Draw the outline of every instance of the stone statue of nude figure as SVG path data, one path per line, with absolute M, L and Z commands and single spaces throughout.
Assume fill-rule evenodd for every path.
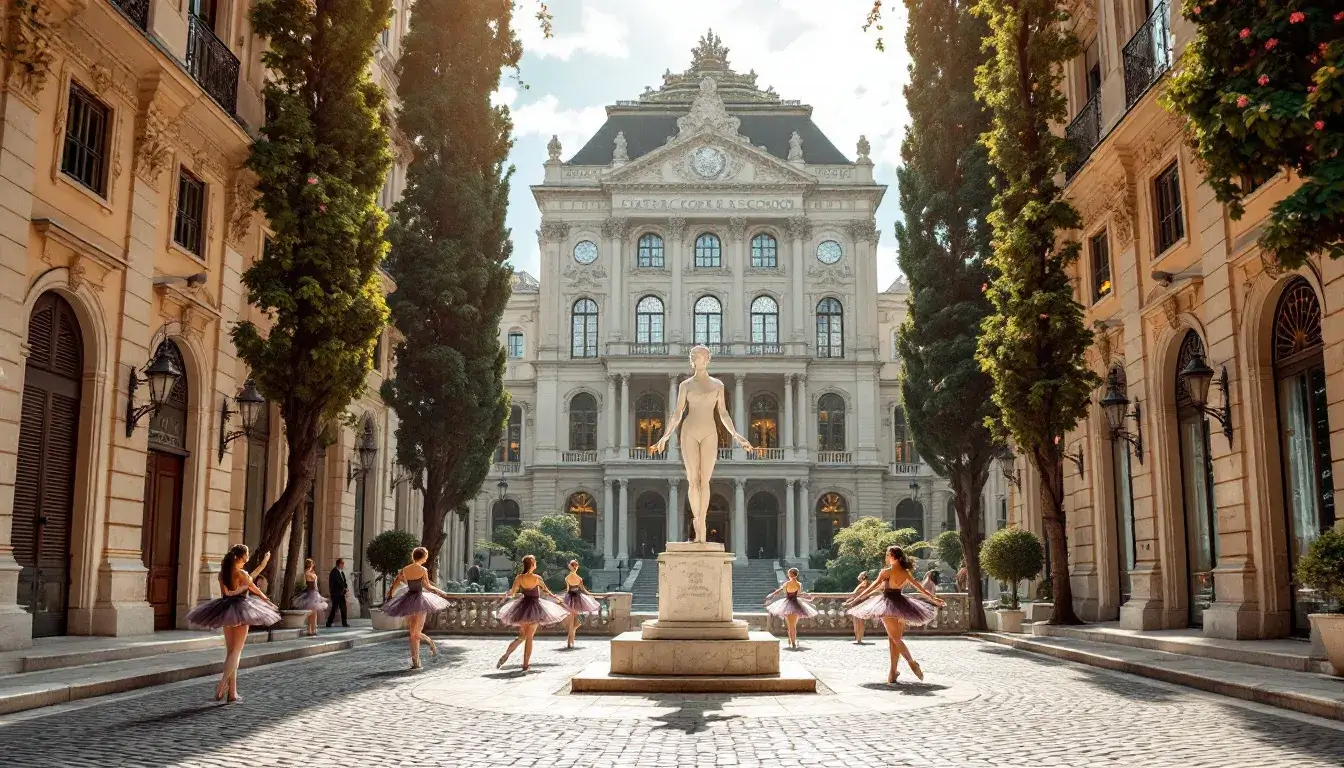
M 662 453 L 678 426 L 682 426 L 680 446 L 688 481 L 688 500 L 693 518 L 694 542 L 706 543 L 706 520 L 710 494 L 710 482 L 718 454 L 718 433 L 715 423 L 716 417 L 735 442 L 750 453 L 754 450 L 746 438 L 737 433 L 728 415 L 723 383 L 707 374 L 712 352 L 706 347 L 698 344 L 689 353 L 693 376 L 681 382 L 678 389 L 677 402 L 664 435 L 649 451 L 654 454 Z

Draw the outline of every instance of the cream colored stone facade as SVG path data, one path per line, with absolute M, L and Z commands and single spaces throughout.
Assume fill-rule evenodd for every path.
M 1290 174 L 1270 179 L 1247 197 L 1245 217 L 1234 222 L 1203 181 L 1191 151 L 1180 142 L 1179 119 L 1161 109 L 1157 98 L 1192 31 L 1171 0 L 1150 7 L 1140 0 L 1113 3 L 1077 2 L 1077 30 L 1088 52 L 1071 67 L 1066 83 L 1072 121 L 1067 130 L 1087 159 L 1068 181 L 1067 195 L 1082 213 L 1084 254 L 1076 274 L 1077 294 L 1099 332 L 1090 360 L 1103 378 L 1112 374 L 1142 418 L 1125 420 L 1128 433 L 1142 432 L 1143 461 L 1132 447 L 1125 473 L 1126 440 L 1114 437 L 1100 406 L 1066 440 L 1071 452 L 1083 451 L 1083 474 L 1065 464 L 1071 571 L 1077 606 L 1085 619 L 1115 620 L 1130 629 L 1158 629 L 1202 625 L 1205 635 L 1233 638 L 1275 637 L 1305 632 L 1310 600 L 1296 594 L 1289 567 L 1304 544 L 1337 519 L 1332 507 L 1344 479 L 1344 263 L 1316 258 L 1298 272 L 1284 273 L 1264 261 L 1255 243 L 1270 207 L 1295 187 Z M 1218 419 L 1203 416 L 1178 392 L 1177 373 L 1201 347 L 1208 366 L 1229 378 L 1226 402 L 1216 375 L 1206 400 L 1219 415 L 1227 402 L 1230 438 Z M 1019 460 L 1025 487 L 1015 495 L 1014 520 L 1040 530 L 1035 480 Z
M 239 276 L 260 252 L 265 231 L 260 217 L 249 213 L 248 174 L 240 168 L 261 118 L 262 41 L 251 33 L 245 1 L 192 10 L 160 0 L 34 0 L 30 17 L 7 5 L 3 90 L 0 102 L 0 391 L 0 649 L 26 646 L 35 634 L 132 635 L 180 625 L 187 608 L 217 592 L 215 575 L 222 552 L 252 532 L 248 508 L 261 509 L 278 495 L 283 478 L 281 424 L 272 408 L 268 440 L 231 442 L 220 458 L 221 405 L 235 396 L 248 374 L 231 343 L 228 331 L 239 318 L 261 319 L 247 303 Z M 390 336 L 367 395 L 349 410 L 369 424 L 378 446 L 377 465 L 360 481 L 347 484 L 347 464 L 357 437 L 347 429 L 328 450 L 316 492 L 311 553 L 324 571 L 338 555 L 351 560 L 357 543 L 393 525 L 417 526 L 411 496 L 393 467 L 395 422 L 376 394 L 389 365 Z M 129 381 L 167 342 L 180 354 L 186 389 L 173 408 L 142 417 L 127 434 Z M 405 3 L 400 3 L 397 23 L 374 68 L 385 86 L 405 22 Z M 396 172 L 384 197 L 388 204 L 399 194 L 404 172 Z M 356 490 L 363 490 L 363 527 L 355 531 Z M 59 331 L 48 354 L 46 324 L 55 317 Z M 144 406 L 149 391 L 141 385 L 131 405 Z M 227 429 L 240 429 L 236 414 Z

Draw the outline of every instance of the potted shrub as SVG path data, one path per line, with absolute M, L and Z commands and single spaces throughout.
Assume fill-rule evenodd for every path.
M 419 544 L 419 539 L 407 531 L 395 530 L 387 530 L 375 536 L 366 547 L 367 563 L 380 575 L 374 595 L 380 605 L 386 593 L 386 588 L 396 573 L 411 562 L 411 553 Z M 379 608 L 370 606 L 370 613 L 374 629 L 400 629 L 405 621 L 398 618 L 386 617 Z
M 980 552 L 981 565 L 991 577 L 1007 583 L 1011 586 L 1007 608 L 1000 607 L 997 613 L 998 630 L 1008 632 L 1021 632 L 1023 613 L 1020 606 L 1018 587 L 1020 582 L 1034 578 L 1041 572 L 1044 562 L 1044 555 L 1040 540 L 1030 531 L 1019 529 L 1002 529 L 988 538 L 983 545 Z
M 1318 637 L 1328 659 L 1337 675 L 1344 675 L 1344 613 L 1339 612 L 1344 603 L 1344 532 L 1331 528 L 1313 541 L 1307 552 L 1299 561 L 1297 569 L 1297 578 L 1304 587 L 1317 591 L 1325 598 L 1325 604 L 1334 606 L 1337 612 L 1309 614 L 1313 636 Z

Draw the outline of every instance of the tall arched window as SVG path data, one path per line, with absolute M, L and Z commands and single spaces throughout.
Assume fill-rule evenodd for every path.
M 751 333 L 752 344 L 779 344 L 779 310 L 777 302 L 773 297 L 766 295 L 755 297 L 750 307 Z
M 778 402 L 772 394 L 758 394 L 752 400 L 750 410 L 749 439 L 753 446 L 763 448 L 778 448 L 778 427 L 779 407 Z
M 511 331 L 508 335 L 507 339 L 508 345 L 508 357 L 512 359 L 521 359 L 524 355 L 525 346 L 524 345 L 524 334 L 520 331 Z
M 847 503 L 844 497 L 838 493 L 830 492 L 824 494 L 819 498 L 816 506 L 817 528 L 817 549 L 823 551 L 829 550 L 834 542 L 835 534 L 848 525 L 848 516 Z
M 1294 278 L 1284 290 L 1277 307 L 1272 339 L 1279 422 L 1279 437 L 1288 535 L 1289 575 L 1295 574 L 1298 558 L 1321 533 L 1335 524 L 1335 511 L 1323 350 L 1320 304 L 1312 287 L 1304 278 Z M 1310 632 L 1307 614 L 1319 609 L 1318 603 L 1299 599 L 1296 580 L 1292 577 L 1293 630 L 1298 633 Z
M 776 239 L 768 233 L 760 233 L 753 237 L 751 243 L 751 266 L 757 268 L 777 268 L 778 264 L 777 253 L 778 249 Z
M 596 302 L 587 298 L 576 300 L 572 307 L 571 330 L 572 335 L 571 344 L 571 358 L 592 358 L 597 356 L 598 334 L 598 308 Z
M 896 508 L 893 528 L 897 530 L 904 529 L 913 529 L 916 533 L 915 537 L 916 541 L 924 540 L 924 512 L 920 501 L 908 498 L 899 502 Z
M 521 450 L 522 408 L 512 405 L 504 434 L 501 438 L 496 454 L 496 463 L 516 463 L 521 461 Z
M 595 397 L 591 393 L 582 392 L 573 396 L 570 402 L 569 413 L 570 443 L 569 449 L 573 451 L 597 451 L 597 425 L 598 409 Z
M 828 393 L 821 396 L 818 401 L 818 415 L 817 419 L 818 451 L 844 451 L 846 446 L 845 429 L 845 402 L 840 395 L 833 393 Z
M 697 238 L 695 243 L 694 264 L 696 268 L 716 268 L 721 267 L 721 243 L 719 237 L 711 233 L 704 233 Z
M 646 393 L 638 398 L 635 409 L 636 427 L 635 446 L 646 449 L 651 447 L 662 437 L 664 430 L 664 421 L 666 414 L 663 398 L 655 393 Z
M 894 448 L 893 459 L 894 463 L 918 463 L 918 458 L 914 449 L 913 438 L 902 407 L 898 405 L 893 409 L 893 430 Z
M 641 298 L 636 305 L 636 344 L 662 344 L 664 340 L 664 306 L 662 300 L 656 296 L 649 295 Z
M 698 344 L 713 345 L 722 344 L 722 305 L 715 296 L 706 295 L 698 299 L 694 306 L 694 341 Z
M 1208 425 L 1206 415 L 1193 405 L 1187 387 L 1178 375 L 1195 356 L 1204 357 L 1204 346 L 1197 332 L 1188 331 L 1181 345 L 1175 372 L 1175 397 L 1177 409 L 1187 555 L 1187 569 L 1190 624 L 1202 627 L 1203 612 L 1215 601 L 1213 572 L 1218 559 L 1216 515 L 1213 494 L 1213 476 Z
M 491 518 L 491 533 L 502 527 L 509 527 L 516 530 L 521 528 L 521 518 L 519 504 L 512 499 L 506 499 L 495 501 L 492 507 Z
M 1126 603 L 1131 593 L 1131 573 L 1136 563 L 1135 527 L 1130 444 L 1123 439 L 1111 438 L 1111 461 L 1114 515 L 1116 534 L 1116 543 L 1119 604 Z M 1108 388 L 1113 387 L 1122 392 L 1126 391 L 1126 378 L 1123 366 L 1115 365 L 1108 374 Z
M 843 357 L 843 311 L 840 303 L 837 299 L 826 297 L 819 302 L 816 309 L 817 337 L 817 356 L 823 358 L 838 358 Z
M 570 495 L 567 502 L 567 512 L 576 517 L 579 524 L 581 538 L 592 545 L 596 546 L 597 522 L 597 513 L 595 501 L 592 495 L 583 491 L 579 491 Z
M 639 238 L 637 248 L 637 266 L 643 268 L 661 268 L 665 266 L 664 255 L 664 242 L 662 237 L 654 233 L 645 233 Z

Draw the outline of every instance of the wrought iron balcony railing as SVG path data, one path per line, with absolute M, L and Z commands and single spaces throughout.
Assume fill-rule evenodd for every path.
M 1091 96 L 1066 129 L 1066 139 L 1073 146 L 1075 154 L 1065 167 L 1065 179 L 1071 179 L 1083 165 L 1100 142 L 1101 136 L 1101 90 L 1097 89 Z
M 231 116 L 236 112 L 238 82 L 240 69 L 239 60 L 214 33 L 207 21 L 189 13 L 189 18 L 186 66 L 190 74 L 213 99 Z
M 1123 60 L 1127 109 L 1133 106 L 1147 91 L 1171 66 L 1172 52 L 1168 16 L 1169 7 L 1168 0 L 1163 0 L 1157 4 L 1149 17 L 1123 48 Z
M 111 0 L 112 4 L 118 8 L 131 22 L 144 31 L 148 31 L 148 20 L 150 0 Z

